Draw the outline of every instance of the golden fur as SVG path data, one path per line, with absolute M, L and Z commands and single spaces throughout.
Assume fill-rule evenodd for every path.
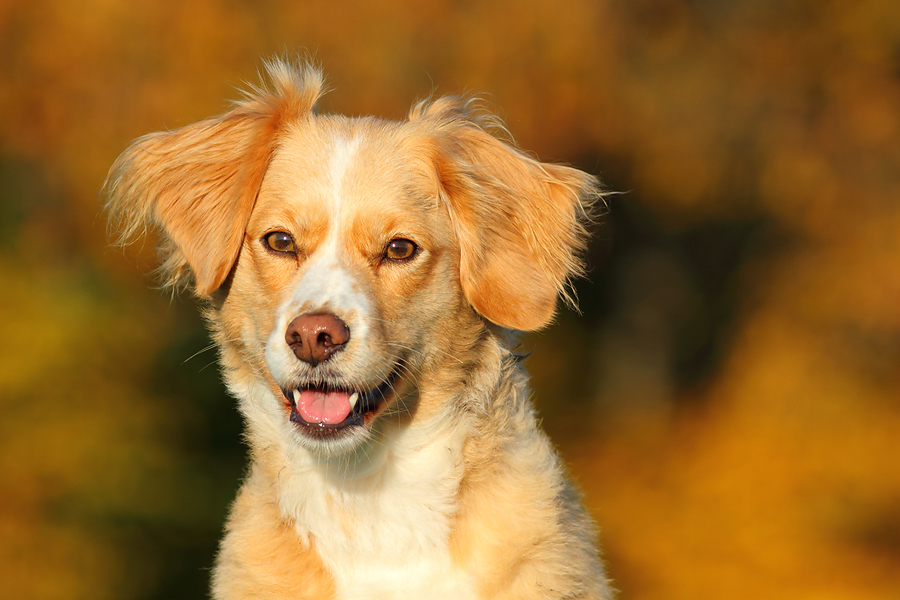
M 548 324 L 571 276 L 580 273 L 586 211 L 599 192 L 596 179 L 575 169 L 537 162 L 489 133 L 492 117 L 478 114 L 470 103 L 449 97 L 416 105 L 404 122 L 316 114 L 323 79 L 316 70 L 275 61 L 267 65 L 272 86 L 254 90 L 225 115 L 173 131 L 141 137 L 116 160 L 107 183 L 110 211 L 127 238 L 152 226 L 161 231 L 165 276 L 170 283 L 190 286 L 204 300 L 228 388 L 240 402 L 251 450 L 250 472 L 231 511 L 213 578 L 214 598 L 610 598 L 611 593 L 596 553 L 593 529 L 550 444 L 536 424 L 523 369 L 504 341 L 506 329 L 530 331 Z M 364 414 L 364 422 L 321 441 L 291 422 L 296 407 L 286 390 L 327 384 L 335 388 L 385 390 L 379 404 Z M 350 342 L 330 360 L 318 365 L 300 364 L 284 341 L 286 323 L 303 314 L 331 313 L 350 327 Z M 412 239 L 418 251 L 408 262 L 387 260 L 385 245 L 395 239 Z M 287 232 L 294 242 L 293 253 L 275 253 L 261 241 L 272 231 Z

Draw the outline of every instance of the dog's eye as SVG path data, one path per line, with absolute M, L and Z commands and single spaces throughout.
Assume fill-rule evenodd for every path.
M 270 250 L 281 253 L 296 253 L 296 249 L 294 241 L 291 235 L 287 233 L 279 231 L 275 231 L 267 234 L 263 238 L 264 245 Z
M 414 255 L 417 249 L 417 247 L 415 243 L 407 239 L 398 238 L 390 241 L 385 251 L 385 258 L 394 261 L 405 261 L 411 259 Z

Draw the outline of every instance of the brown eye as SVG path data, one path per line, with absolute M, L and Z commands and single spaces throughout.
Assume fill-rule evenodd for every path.
M 295 243 L 291 235 L 287 233 L 279 231 L 275 231 L 267 234 L 263 237 L 263 244 L 270 250 L 281 253 L 296 253 Z
M 385 251 L 385 258 L 394 261 L 405 261 L 411 259 L 414 255 L 416 253 L 417 247 L 415 243 L 407 239 L 395 239 L 390 241 Z

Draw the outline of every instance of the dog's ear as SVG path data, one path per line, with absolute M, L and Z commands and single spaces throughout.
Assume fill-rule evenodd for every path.
M 548 324 L 555 315 L 557 296 L 573 304 L 569 279 L 584 272 L 580 254 L 585 250 L 587 234 L 585 227 L 592 204 L 600 195 L 599 182 L 593 176 L 573 168 L 538 162 L 487 132 L 484 125 L 492 125 L 492 117 L 472 115 L 467 103 L 445 97 L 429 105 L 420 104 L 413 109 L 410 119 L 430 123 L 441 194 L 448 205 L 460 245 L 460 275 L 462 288 L 468 300 L 482 316 L 503 327 L 525 331 L 536 330 Z
M 120 231 L 120 241 L 126 241 L 152 227 L 162 231 L 161 249 L 165 261 L 161 268 L 169 285 L 193 284 L 195 294 L 204 297 L 218 289 L 227 278 L 239 254 L 246 227 L 280 130 L 286 122 L 310 115 L 322 89 L 322 74 L 313 68 L 294 66 L 276 59 L 266 65 L 272 88 L 254 88 L 226 114 L 173 131 L 149 134 L 135 141 L 115 162 L 105 184 L 111 221 Z

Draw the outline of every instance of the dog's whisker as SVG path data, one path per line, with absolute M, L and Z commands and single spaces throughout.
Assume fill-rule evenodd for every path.
M 214 342 L 196 352 L 187 358 L 183 360 L 181 364 L 183 365 L 192 359 L 204 353 L 217 348 L 217 344 Z
M 184 359 L 181 364 L 183 365 L 200 355 L 213 350 L 218 350 L 220 343 L 229 343 L 240 342 L 244 345 L 251 348 L 265 348 L 265 342 L 261 342 L 257 340 L 252 340 L 244 338 L 230 338 L 228 339 L 224 339 L 218 342 L 213 342 Z
M 427 358 L 428 354 L 423 350 L 416 349 L 412 347 L 395 342 L 385 342 L 390 346 L 399 348 L 408 351 L 409 353 L 416 354 L 424 358 Z M 452 359 L 460 364 L 464 364 L 464 361 L 446 351 L 439 348 L 430 348 L 431 351 L 441 356 Z
M 216 365 L 218 361 L 213 360 L 202 367 L 198 370 L 198 372 L 202 372 L 211 366 Z

